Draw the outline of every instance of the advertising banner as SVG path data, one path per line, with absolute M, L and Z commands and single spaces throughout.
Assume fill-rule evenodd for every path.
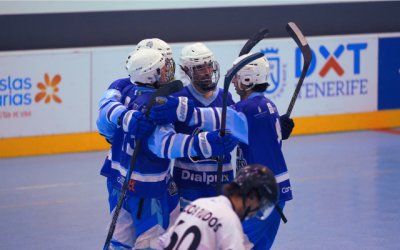
M 0 138 L 41 135 L 73 133 L 97 131 L 96 124 L 99 100 L 110 84 L 116 79 L 128 77 L 125 68 L 125 62 L 128 55 L 136 46 L 125 46 L 79 49 L 52 50 L 24 52 L 10 52 L 0 54 Z M 376 111 L 378 107 L 378 35 L 356 35 L 354 36 L 314 37 L 307 38 L 313 53 L 313 60 L 292 113 L 292 117 L 303 117 Z M 302 69 L 302 56 L 294 41 L 288 38 L 280 39 L 264 39 L 251 52 L 263 51 L 270 63 L 269 86 L 265 95 L 276 103 L 281 114 L 285 113 L 295 88 Z M 223 88 L 224 76 L 244 44 L 245 40 L 204 42 L 213 52 L 220 65 L 221 73 L 219 87 Z M 189 43 L 171 44 L 176 64 L 176 78 L 186 83 L 190 82 L 179 68 L 180 50 Z M 239 96 L 235 93 L 234 86 L 229 87 L 235 101 L 239 101 Z
M 90 131 L 90 109 L 91 85 L 90 54 L 77 51 L 55 52 L 51 53 L 41 52 L 25 54 L 21 52 L 13 54 L 0 55 L 0 138 L 71 133 L 86 131 Z
M 292 114 L 294 117 L 326 115 L 348 113 L 377 111 L 377 40 L 376 36 L 337 36 L 335 37 L 313 37 L 307 39 L 312 50 L 313 59 L 302 87 Z M 285 113 L 301 73 L 302 67 L 302 56 L 294 41 L 287 39 L 278 40 L 268 39 L 260 44 L 257 49 L 264 52 L 270 63 L 269 87 L 267 91 L 267 97 L 276 102 L 280 113 Z

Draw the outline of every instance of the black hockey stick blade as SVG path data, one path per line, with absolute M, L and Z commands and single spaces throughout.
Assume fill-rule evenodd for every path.
M 130 161 L 130 165 L 125 178 L 119 197 L 117 204 L 114 210 L 114 212 L 105 243 L 103 249 L 104 250 L 108 250 L 116 225 L 119 214 L 127 191 L 128 185 L 132 175 L 135 165 L 137 155 L 141 147 L 142 141 L 140 140 L 136 140 L 135 147 Z M 146 115 L 148 115 L 152 107 L 155 103 L 156 98 L 162 96 L 166 96 L 179 91 L 183 88 L 182 81 L 176 80 L 162 86 L 158 89 L 154 91 L 149 102 L 147 106 Z
M 175 80 L 171 82 L 163 85 L 153 93 L 151 98 L 147 106 L 146 115 L 148 115 L 148 114 L 155 103 L 157 98 L 158 97 L 163 96 L 167 96 L 173 93 L 180 91 L 183 87 L 183 83 L 179 80 Z
M 269 32 L 269 30 L 265 27 L 261 29 L 250 38 L 245 44 L 242 48 L 239 54 L 239 56 L 249 53 L 254 46 L 266 37 L 268 36 Z
M 264 56 L 262 52 L 251 54 L 244 58 L 231 68 L 228 71 L 225 76 L 224 82 L 223 97 L 222 111 L 221 118 L 220 135 L 221 137 L 225 136 L 226 120 L 227 107 L 227 103 L 229 88 L 231 82 L 236 73 L 246 65 L 255 60 Z M 220 155 L 218 158 L 217 177 L 216 192 L 219 193 L 221 192 L 222 182 L 222 171 L 224 155 Z
M 300 78 L 299 79 L 292 97 L 286 113 L 289 117 L 292 111 L 298 95 L 299 93 L 309 67 L 312 59 L 312 53 L 308 43 L 302 32 L 294 22 L 289 22 L 286 27 L 286 30 L 296 43 L 297 45 L 300 49 L 303 56 L 303 66 Z

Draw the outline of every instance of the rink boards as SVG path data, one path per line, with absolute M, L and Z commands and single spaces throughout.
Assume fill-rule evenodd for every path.
M 97 133 L 95 121 L 98 113 L 98 101 L 105 90 L 113 80 L 127 76 L 124 70 L 125 57 L 135 46 L 126 46 L 4 52 L 0 53 L 0 157 L 7 157 L 107 149 L 108 145 Z M 400 91 L 400 34 L 396 33 L 380 34 L 313 37 L 307 38 L 313 53 L 313 60 L 292 113 L 296 124 L 295 135 L 393 127 L 400 127 L 400 100 L 397 96 Z M 266 95 L 276 103 L 281 114 L 285 113 L 295 88 L 302 66 L 301 54 L 293 41 L 288 38 L 263 40 L 253 51 L 263 51 L 270 62 L 269 88 Z M 206 42 L 214 53 L 221 66 L 221 78 L 219 82 L 222 88 L 223 78 L 245 40 Z M 186 43 L 172 44 L 175 60 L 178 64 L 180 50 Z M 232 86 L 230 90 L 237 102 L 238 98 Z M 181 72 L 176 71 L 177 78 L 181 78 Z

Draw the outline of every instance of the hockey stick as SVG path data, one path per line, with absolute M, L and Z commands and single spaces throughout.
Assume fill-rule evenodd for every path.
M 242 48 L 239 54 L 239 56 L 241 56 L 250 52 L 253 47 L 260 41 L 269 35 L 269 30 L 265 27 L 261 29 L 250 38 Z
M 304 63 L 303 66 L 301 74 L 294 92 L 287 110 L 286 114 L 287 114 L 289 118 L 295 103 L 301 87 L 303 83 L 312 59 L 312 53 L 307 41 L 301 31 L 295 23 L 291 22 L 289 22 L 286 27 L 286 30 L 296 43 L 297 45 L 300 49 L 303 56 Z
M 223 95 L 223 99 L 221 119 L 220 133 L 220 137 L 225 136 L 226 123 L 227 103 L 229 88 L 231 82 L 236 73 L 246 65 L 251 62 L 255 60 L 264 56 L 263 52 L 259 52 L 250 55 L 244 58 L 231 68 L 230 68 L 225 76 L 224 82 Z M 216 188 L 217 193 L 221 193 L 222 179 L 222 171 L 223 165 L 224 155 L 220 155 L 218 158 L 217 179 L 217 183 Z
M 136 141 L 134 150 L 130 161 L 130 165 L 125 178 L 116 207 L 115 206 L 113 217 L 109 229 L 106 240 L 104 245 L 103 250 L 108 250 L 116 225 L 117 221 L 127 190 L 128 185 L 132 175 L 135 165 L 136 159 L 141 147 L 142 141 L 141 139 L 136 140 Z M 147 110 L 144 112 L 147 117 L 152 107 L 155 103 L 157 97 L 162 96 L 166 96 L 178 91 L 182 89 L 183 85 L 181 81 L 176 80 L 172 82 L 164 85 L 163 85 L 153 93 L 149 102 L 147 106 Z M 138 217 L 141 210 L 140 206 L 138 210 Z M 139 203 L 143 204 L 143 200 Z

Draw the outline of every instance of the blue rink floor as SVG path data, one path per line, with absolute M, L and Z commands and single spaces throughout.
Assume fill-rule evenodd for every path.
M 284 143 L 284 150 L 291 177 L 294 195 L 294 200 L 286 204 L 285 213 L 289 222 L 281 226 L 273 249 L 400 249 L 400 129 L 388 131 L 368 131 L 292 137 Z M 104 242 L 108 220 L 108 208 L 104 178 L 99 175 L 99 170 L 106 152 L 85 153 L 6 159 L 0 159 L 0 249 L 33 249 L 38 250 L 55 249 L 59 250 L 84 249 L 101 249 Z

